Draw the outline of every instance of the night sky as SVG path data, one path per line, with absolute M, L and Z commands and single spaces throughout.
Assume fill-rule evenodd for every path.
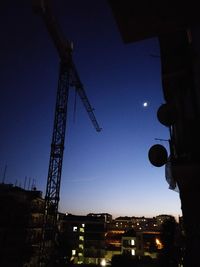
M 75 98 L 75 91 L 71 89 L 68 106 L 68 114 L 62 177 L 59 211 L 77 214 L 86 214 L 92 212 L 107 212 L 115 216 L 155 216 L 161 214 L 182 215 L 180 205 L 179 194 L 169 189 L 165 177 L 165 167 L 157 168 L 151 165 L 148 159 L 148 150 L 155 143 L 164 144 L 168 150 L 168 142 L 155 140 L 155 138 L 169 139 L 168 129 L 158 122 L 156 114 L 158 107 L 164 102 L 162 90 L 158 39 L 154 38 L 130 44 L 124 44 L 109 6 L 106 0 L 75 0 L 71 1 L 57 0 L 54 4 L 54 11 L 65 38 L 72 41 L 74 45 L 73 59 L 90 102 L 95 109 L 96 118 L 103 129 L 100 133 L 96 132 L 79 97 Z M 0 87 L 0 122 L 1 126 L 0 139 L 0 180 L 27 188 L 36 185 L 37 189 L 45 192 L 50 152 L 58 76 L 59 64 L 58 55 L 41 17 L 33 13 L 30 0 L 7 0 L 0 3 L 0 30 L 1 34 L 0 51 Z M 148 107 L 143 107 L 144 102 L 148 103 Z M 4 176 L 5 165 L 7 166 L 5 178 Z M 74 112 L 75 100 L 76 98 L 76 108 Z

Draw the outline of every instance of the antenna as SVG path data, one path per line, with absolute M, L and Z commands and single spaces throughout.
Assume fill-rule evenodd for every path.
M 24 189 L 26 189 L 27 176 L 25 176 L 24 185 Z
M 29 176 L 28 185 L 28 190 L 30 190 L 30 188 L 31 178 Z
M 5 165 L 3 176 L 2 182 L 4 185 L 5 182 L 7 169 L 7 165 Z
M 76 117 L 76 113 L 77 99 L 77 90 L 75 90 L 74 103 L 73 116 L 73 121 L 75 124 Z
M 36 187 L 36 179 L 33 179 L 32 182 L 31 190 L 34 190 Z

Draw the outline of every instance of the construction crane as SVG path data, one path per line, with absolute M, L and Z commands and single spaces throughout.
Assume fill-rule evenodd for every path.
M 59 28 L 56 20 L 52 12 L 52 9 L 49 0 L 37 0 L 33 2 L 33 8 L 35 12 L 41 16 L 44 22 L 52 40 L 57 50 L 60 60 L 60 66 L 55 113 L 52 139 L 48 175 L 46 189 L 44 219 L 41 244 L 40 247 L 41 254 L 45 255 L 46 245 L 48 242 L 52 243 L 56 240 L 58 207 L 59 201 L 62 168 L 64 147 L 66 126 L 68 95 L 70 87 L 74 87 L 81 99 L 89 116 L 89 117 L 97 132 L 100 132 L 101 130 L 93 112 L 93 109 L 90 104 L 85 92 L 72 58 L 72 46 L 69 41 L 65 40 Z

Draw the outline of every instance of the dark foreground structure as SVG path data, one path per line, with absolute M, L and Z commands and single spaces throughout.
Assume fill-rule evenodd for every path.
M 0 218 L 0 266 L 5 267 L 13 267 L 32 266 L 36 266 L 38 255 L 40 241 L 41 237 L 43 217 L 44 201 L 42 197 L 42 192 L 37 190 L 34 187 L 30 190 L 26 190 L 19 187 L 11 184 L 0 184 L 0 209 L 1 213 Z
M 191 1 L 186 3 L 178 0 L 170 1 L 150 1 L 146 0 L 134 1 L 122 1 L 108 0 L 110 5 L 115 19 L 124 42 L 127 43 L 138 41 L 147 38 L 158 37 L 160 46 L 161 69 L 163 93 L 165 102 L 158 110 L 157 116 L 159 121 L 164 125 L 169 128 L 170 136 L 169 144 L 170 146 L 170 155 L 168 156 L 165 148 L 158 145 L 152 147 L 149 152 L 149 158 L 152 164 L 158 167 L 165 164 L 167 176 L 171 189 L 174 189 L 177 185 L 179 190 L 184 222 L 184 226 L 186 241 L 186 250 L 184 260 L 184 267 L 192 267 L 199 266 L 199 261 L 200 225 L 199 201 L 200 185 L 200 132 L 199 128 L 200 114 L 200 24 L 197 2 Z

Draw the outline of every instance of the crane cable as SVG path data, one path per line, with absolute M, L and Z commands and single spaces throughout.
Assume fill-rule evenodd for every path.
M 77 100 L 77 90 L 75 90 L 74 101 L 73 114 L 73 121 L 75 124 L 76 118 L 76 114 Z

